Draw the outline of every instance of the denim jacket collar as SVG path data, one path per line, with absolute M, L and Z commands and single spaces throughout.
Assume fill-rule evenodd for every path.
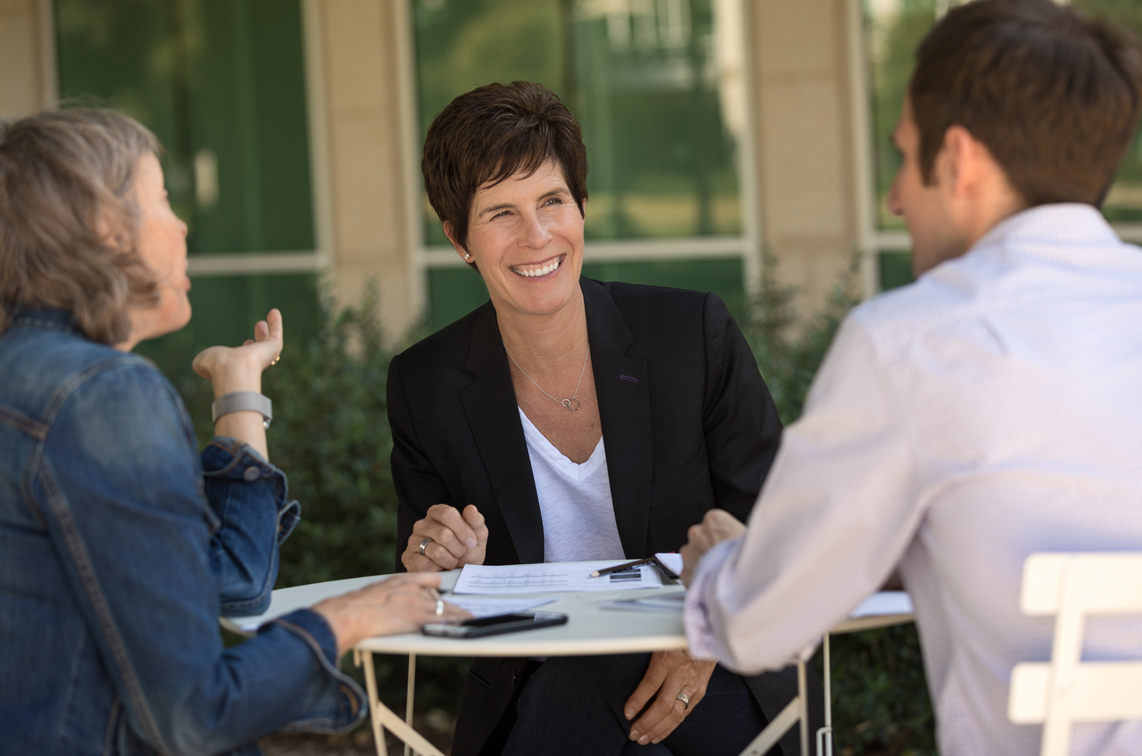
M 10 328 L 24 327 L 50 329 L 83 337 L 82 332 L 75 326 L 73 317 L 70 312 L 58 308 L 46 307 L 20 307 L 15 310 L 11 319 Z

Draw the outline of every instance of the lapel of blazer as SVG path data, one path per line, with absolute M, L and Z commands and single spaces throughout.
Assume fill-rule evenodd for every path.
M 645 557 L 652 475 L 651 412 L 646 360 L 626 355 L 634 339 L 612 298 L 603 286 L 589 279 L 580 278 L 583 291 L 596 392 L 601 420 L 614 512 L 621 542 L 627 559 Z
M 542 520 L 528 452 L 512 384 L 506 353 L 500 338 L 495 310 L 489 302 L 481 312 L 475 325 L 466 367 L 477 379 L 461 393 L 461 401 L 491 483 L 500 510 L 521 563 L 540 563 L 544 561 L 544 538 Z

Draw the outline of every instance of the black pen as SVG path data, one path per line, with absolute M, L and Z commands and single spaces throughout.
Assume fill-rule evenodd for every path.
M 650 557 L 618 565 L 612 567 L 594 571 L 590 573 L 590 577 L 596 577 L 616 572 L 625 570 L 648 563 L 657 562 L 656 557 Z

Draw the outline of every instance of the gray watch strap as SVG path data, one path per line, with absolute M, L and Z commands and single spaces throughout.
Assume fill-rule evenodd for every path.
M 272 419 L 272 403 L 269 398 L 260 393 L 252 391 L 240 391 L 225 394 L 215 399 L 211 406 L 212 412 L 212 422 L 216 422 L 221 416 L 238 411 L 256 411 L 264 417 L 264 426 L 268 428 Z

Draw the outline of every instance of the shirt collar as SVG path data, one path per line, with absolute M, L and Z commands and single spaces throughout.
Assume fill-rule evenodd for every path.
M 1081 246 L 1118 245 L 1122 242 L 1097 208 L 1088 204 L 1072 203 L 1060 203 L 1037 206 L 1015 213 L 994 226 L 973 246 L 972 251 L 997 246 L 1005 246 L 1015 239 L 1022 241 L 1042 242 L 1069 247 Z
M 55 330 L 82 336 L 81 331 L 75 326 L 72 314 L 62 309 L 47 307 L 38 307 L 34 308 L 17 308 L 11 319 L 10 327 L 23 327 Z

